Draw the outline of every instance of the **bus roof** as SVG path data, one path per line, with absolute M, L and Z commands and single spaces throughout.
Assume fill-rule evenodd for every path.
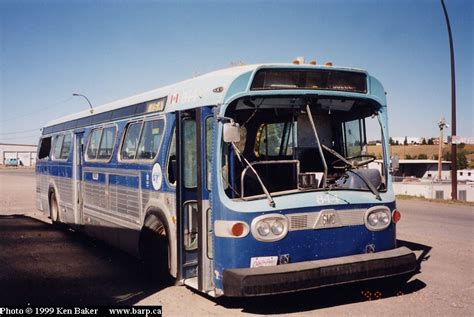
M 240 76 L 249 72 L 255 72 L 262 68 L 303 69 L 317 69 L 340 70 L 359 72 L 367 73 L 359 69 L 318 65 L 310 65 L 306 64 L 300 65 L 280 63 L 282 64 L 258 64 L 237 66 L 212 72 L 190 79 L 150 91 L 95 107 L 92 115 L 89 109 L 53 120 L 47 123 L 46 127 L 48 127 L 114 110 L 162 98 L 166 98 L 166 105 L 163 112 L 171 112 L 199 107 L 205 105 L 213 105 L 222 103 L 228 89 L 234 80 Z

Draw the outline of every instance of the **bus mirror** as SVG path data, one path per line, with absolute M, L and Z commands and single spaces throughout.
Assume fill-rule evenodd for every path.
M 240 141 L 240 128 L 238 124 L 234 122 L 227 122 L 229 123 L 224 123 L 223 130 L 223 138 L 224 142 L 229 143 L 235 142 L 235 143 Z
M 391 171 L 394 172 L 398 170 L 399 168 L 399 156 L 397 155 L 395 155 L 391 157 Z

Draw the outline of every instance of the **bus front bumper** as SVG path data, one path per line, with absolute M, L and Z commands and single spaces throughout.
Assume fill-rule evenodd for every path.
M 320 287 L 374 279 L 383 278 L 406 274 L 414 271 L 417 266 L 416 255 L 406 247 L 401 247 L 395 249 L 374 253 L 362 254 L 329 259 L 303 262 L 274 266 L 251 268 L 244 268 L 224 270 L 223 281 L 224 295 L 231 297 L 240 297 L 266 295 L 311 289 Z

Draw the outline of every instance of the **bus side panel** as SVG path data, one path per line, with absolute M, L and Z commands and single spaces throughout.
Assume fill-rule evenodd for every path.
M 57 193 L 60 216 L 61 221 L 68 224 L 74 224 L 74 216 L 73 193 L 72 166 L 72 151 L 71 149 L 68 159 L 65 161 L 53 161 L 52 170 L 54 177 L 54 182 Z
M 48 164 L 49 165 L 48 159 L 43 159 L 41 160 L 37 160 L 35 169 L 36 175 L 36 206 L 39 211 L 42 211 L 45 216 L 49 216 L 48 188 L 49 180 Z

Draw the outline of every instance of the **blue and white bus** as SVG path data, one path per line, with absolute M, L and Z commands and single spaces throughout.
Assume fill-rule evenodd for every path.
M 158 278 L 175 278 L 177 282 L 213 296 L 243 297 L 290 292 L 358 281 L 408 275 L 416 269 L 416 258 L 412 250 L 396 245 L 396 223 L 400 218 L 392 186 L 385 91 L 380 82 L 363 70 L 318 65 L 265 64 L 240 66 L 214 72 L 172 85 L 111 103 L 52 121 L 42 129 L 36 168 L 37 182 L 37 206 L 56 224 L 64 224 L 152 262 L 151 269 Z M 367 127 L 374 127 L 383 149 L 380 169 L 370 169 L 367 165 L 377 158 L 367 152 Z

